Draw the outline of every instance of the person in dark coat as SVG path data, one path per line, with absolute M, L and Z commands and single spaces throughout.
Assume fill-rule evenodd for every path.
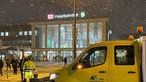
M 67 65 L 67 57 L 65 57 L 64 60 L 64 65 Z
M 2 71 L 4 64 L 4 63 L 0 58 L 0 73 L 2 77 L 3 75 L 3 69 Z
M 17 57 L 14 57 L 11 62 L 13 69 L 13 70 L 14 75 L 17 75 L 17 69 L 19 65 L 19 63 L 17 59 L 15 58 Z
M 21 80 L 23 81 L 24 80 L 23 73 L 23 66 L 24 64 L 27 60 L 25 56 L 22 56 L 22 60 L 21 58 L 19 65 L 21 73 Z
M 10 68 L 11 69 L 10 59 L 6 59 L 6 64 L 7 68 Z

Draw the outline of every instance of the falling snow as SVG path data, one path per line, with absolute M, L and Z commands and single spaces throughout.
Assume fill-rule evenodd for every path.
M 113 38 L 117 36 L 116 32 L 120 32 L 117 34 L 121 34 L 123 33 L 125 35 L 118 37 L 120 38 L 124 37 L 131 33 L 135 30 L 137 25 L 143 25 L 145 28 L 146 26 L 146 2 L 145 0 L 76 0 L 77 8 L 76 12 L 80 12 L 82 11 L 86 12 L 86 16 L 89 18 L 100 17 L 105 17 L 109 19 L 107 29 L 111 29 L 113 32 Z M 0 7 L 0 25 L 4 25 L 23 24 L 28 24 L 29 22 L 36 21 L 48 21 L 47 16 L 49 14 L 64 14 L 73 13 L 74 11 L 74 0 L 1 0 Z M 129 29 L 131 30 L 126 30 Z

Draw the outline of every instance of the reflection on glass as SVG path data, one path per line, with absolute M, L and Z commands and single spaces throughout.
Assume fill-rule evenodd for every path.
M 60 33 L 60 48 L 72 48 L 72 24 L 61 24 L 60 31 L 61 35 Z
M 47 28 L 47 48 L 58 48 L 58 25 L 48 25 Z
M 89 36 L 90 44 L 97 42 L 101 42 L 102 40 L 102 26 L 103 26 L 101 22 L 97 22 L 99 23 L 90 23 L 89 26 Z

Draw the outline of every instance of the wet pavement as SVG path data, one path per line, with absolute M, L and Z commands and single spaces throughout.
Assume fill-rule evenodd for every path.
M 48 62 L 40 62 L 38 63 L 39 62 L 35 63 L 36 67 L 36 69 L 38 72 L 38 78 L 41 78 L 49 76 L 49 73 L 54 71 L 63 67 L 64 63 L 63 65 L 63 62 L 50 62 L 52 63 Z M 10 70 L 9 68 L 7 72 L 7 70 L 5 66 L 3 69 L 3 76 L 0 76 L 0 82 L 21 82 L 21 77 L 20 72 L 18 67 L 18 71 L 17 75 L 13 75 L 13 69 Z

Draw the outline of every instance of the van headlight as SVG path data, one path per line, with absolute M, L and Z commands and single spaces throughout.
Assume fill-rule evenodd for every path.
M 51 74 L 50 76 L 50 80 L 52 80 L 56 79 L 59 75 L 60 74 Z

